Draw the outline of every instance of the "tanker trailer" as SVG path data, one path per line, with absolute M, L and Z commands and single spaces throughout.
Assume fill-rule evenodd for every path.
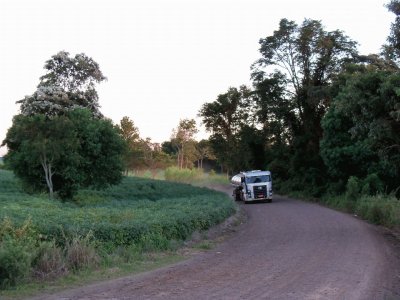
M 272 202 L 272 180 L 270 171 L 253 170 L 249 171 L 241 172 L 231 178 L 231 184 L 234 188 L 233 192 L 233 196 L 236 201 L 243 201 L 246 203 L 253 201 L 257 201 Z

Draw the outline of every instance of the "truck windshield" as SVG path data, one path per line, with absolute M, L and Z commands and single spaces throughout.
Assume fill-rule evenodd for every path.
M 261 176 L 256 176 L 246 177 L 246 183 L 252 184 L 255 183 L 270 182 L 271 180 L 270 175 L 259 175 Z

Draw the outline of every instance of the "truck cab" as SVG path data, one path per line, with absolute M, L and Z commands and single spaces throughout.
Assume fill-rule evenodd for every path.
M 236 201 L 243 201 L 246 203 L 253 201 L 257 201 L 272 202 L 272 180 L 270 171 L 253 170 L 249 171 L 241 172 L 231 178 L 231 183 L 234 188 L 233 195 Z

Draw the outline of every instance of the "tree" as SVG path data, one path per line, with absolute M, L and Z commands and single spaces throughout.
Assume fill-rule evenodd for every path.
M 237 151 L 239 142 L 238 138 L 238 134 L 243 125 L 246 124 L 250 114 L 249 103 L 250 91 L 246 86 L 241 86 L 240 89 L 230 87 L 226 93 L 218 95 L 217 99 L 210 103 L 204 103 L 199 112 L 199 116 L 202 117 L 202 121 L 205 126 L 207 131 L 211 132 L 210 141 L 213 150 L 219 162 L 226 168 L 227 172 L 240 168 L 240 164 Z
M 75 166 L 79 165 L 79 158 L 75 154 L 78 148 L 77 137 L 71 121 L 65 117 L 61 117 L 50 120 L 42 115 L 28 116 L 18 115 L 13 118 L 13 126 L 8 130 L 6 139 L 3 141 L 3 145 L 7 145 L 9 149 L 6 160 L 12 168 L 14 172 L 30 190 L 40 190 L 47 185 L 50 197 L 53 197 L 54 188 L 54 175 L 58 174 L 58 169 L 60 162 L 68 157 L 69 164 Z
M 168 154 L 163 152 L 160 143 L 153 143 L 150 138 L 145 138 L 147 139 L 141 140 L 145 166 L 149 169 L 152 174 L 152 177 L 155 178 L 157 172 L 161 169 L 165 169 L 173 164 L 172 158 Z
M 337 93 L 328 112 L 322 121 L 324 136 L 321 142 L 321 154 L 332 178 L 336 180 L 342 179 L 345 183 L 350 176 L 363 178 L 375 173 L 385 184 L 388 191 L 397 189 L 400 172 L 400 76 L 399 72 L 378 69 L 370 66 L 353 66 L 340 76 L 337 85 Z
M 216 158 L 209 140 L 201 139 L 203 140 L 199 141 L 196 145 L 196 149 L 198 154 L 198 162 L 197 164 L 198 168 L 203 169 L 203 163 L 204 159 L 215 160 Z
M 181 119 L 176 129 L 174 129 L 171 138 L 172 145 L 176 148 L 177 154 L 177 163 L 179 168 L 181 169 L 185 167 L 189 167 L 195 159 L 193 158 L 194 152 L 194 145 L 193 147 L 194 136 L 198 131 L 195 120 L 193 119 Z
M 331 99 L 330 90 L 330 85 L 345 64 L 355 60 L 356 55 L 355 42 L 351 40 L 339 30 L 331 31 L 325 31 L 320 21 L 305 19 L 301 25 L 283 18 L 280 22 L 279 29 L 269 36 L 260 40 L 260 48 L 261 58 L 252 65 L 252 76 L 258 94 L 265 94 L 265 83 L 270 94 L 261 101 L 266 101 L 266 106 L 271 107 L 270 114 L 265 114 L 265 109 L 258 115 L 264 118 L 272 116 L 273 121 L 270 125 L 274 127 L 274 138 L 280 138 L 277 134 L 281 128 L 284 135 L 280 137 L 282 141 L 289 141 L 291 148 L 291 158 L 288 165 L 292 178 L 302 174 L 308 175 L 299 177 L 298 186 L 320 185 L 323 177 L 324 164 L 319 154 L 319 142 L 323 133 L 320 122 L 330 104 Z M 276 72 L 267 73 L 274 67 Z M 282 105 L 276 105 L 277 101 L 282 101 Z
M 143 142 L 140 137 L 139 130 L 134 123 L 129 117 L 126 116 L 122 118 L 118 127 L 122 137 L 125 142 L 126 147 L 124 155 L 124 159 L 126 168 L 126 171 L 131 170 L 138 169 L 144 166 L 144 155 Z
M 29 190 L 36 191 L 42 191 L 47 187 L 50 197 L 53 197 L 53 192 L 57 192 L 62 199 L 71 198 L 80 187 L 91 187 L 102 188 L 119 182 L 122 177 L 122 163 L 121 156 L 123 148 L 123 142 L 116 129 L 109 120 L 94 118 L 89 110 L 75 110 L 62 115 L 49 118 L 41 114 L 30 116 L 18 115 L 14 117 L 12 127 L 8 130 L 6 138 L 3 142 L 9 149 L 6 160 L 15 173 Z
M 96 62 L 84 54 L 77 54 L 74 58 L 70 58 L 68 52 L 59 52 L 46 62 L 45 67 L 47 73 L 40 78 L 40 82 L 34 94 L 19 101 L 21 114 L 14 117 L 13 124 L 9 130 L 3 144 L 8 146 L 9 152 L 6 157 L 17 176 L 21 178 L 25 185 L 32 190 L 41 190 L 47 186 L 50 196 L 56 191 L 61 198 L 71 198 L 79 188 L 90 186 L 100 188 L 117 183 L 121 180 L 123 145 L 124 143 L 111 121 L 103 117 L 99 111 L 98 97 L 94 84 L 106 80 Z
M 399 64 L 400 54 L 400 1 L 396 0 L 392 0 L 387 4 L 387 8 L 393 13 L 394 13 L 396 17 L 394 23 L 391 24 L 391 30 L 389 35 L 387 39 L 387 44 L 383 45 L 382 49 L 382 53 L 386 59 L 392 60 Z
M 95 116 L 100 117 L 102 116 L 99 110 L 98 95 L 95 89 L 95 84 L 107 79 L 102 73 L 97 63 L 91 58 L 82 53 L 77 55 L 73 58 L 70 57 L 68 52 L 61 51 L 46 62 L 44 67 L 48 72 L 40 78 L 40 82 L 35 93 L 16 102 L 21 104 L 20 108 L 22 115 L 44 114 L 48 116 L 58 115 L 77 108 L 88 108 Z

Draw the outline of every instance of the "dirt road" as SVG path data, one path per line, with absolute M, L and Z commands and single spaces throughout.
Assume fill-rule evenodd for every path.
M 118 279 L 52 295 L 43 296 L 39 299 L 350 299 L 400 299 L 400 279 L 399 260 L 394 247 L 382 233 L 381 229 L 363 222 L 352 216 L 338 212 L 313 204 L 276 196 L 273 203 L 241 205 L 247 216 L 247 221 L 238 227 L 238 232 L 217 247 L 207 252 L 199 254 L 187 261 L 165 268 L 140 275 Z

